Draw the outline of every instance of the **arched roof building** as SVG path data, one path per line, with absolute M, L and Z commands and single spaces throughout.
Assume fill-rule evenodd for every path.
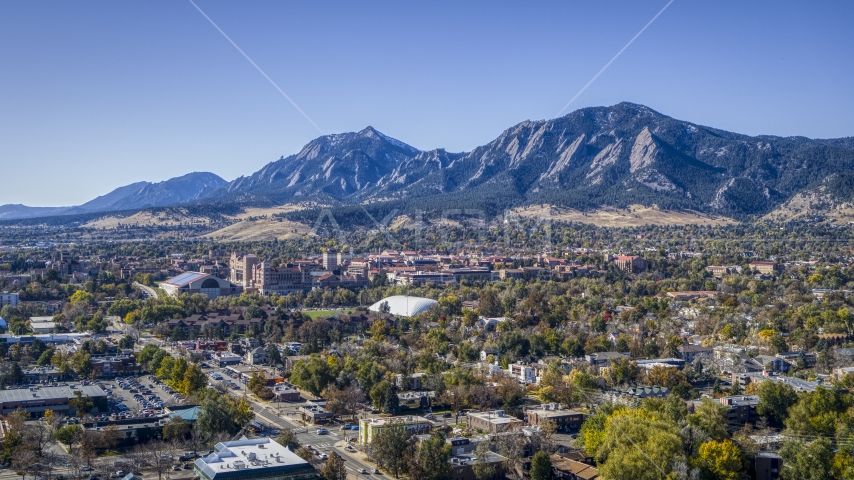
M 400 316 L 411 317 L 422 313 L 439 302 L 428 298 L 400 295 L 385 298 L 370 306 L 369 310 L 375 312 L 381 312 L 382 303 L 388 302 L 389 309 L 389 313 L 395 316 Z

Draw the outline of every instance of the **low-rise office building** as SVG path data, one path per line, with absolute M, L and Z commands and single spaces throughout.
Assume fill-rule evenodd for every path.
M 243 358 L 239 355 L 228 352 L 217 352 L 211 356 L 211 361 L 216 362 L 219 367 L 224 367 L 230 365 L 236 365 L 240 363 Z
M 301 398 L 300 392 L 288 384 L 281 383 L 272 387 L 271 390 L 274 394 L 272 401 L 277 402 L 292 402 L 299 401 Z
M 318 405 L 310 405 L 310 404 L 298 408 L 303 420 L 315 424 L 322 424 L 330 422 L 334 417 L 334 413 L 327 410 L 322 406 Z
M 244 436 L 241 440 L 218 443 L 211 454 L 194 461 L 194 473 L 202 480 L 245 480 L 249 479 L 272 480 L 315 480 L 319 478 L 316 469 L 289 449 L 266 437 L 253 439 L 249 439 Z
M 141 370 L 141 366 L 137 363 L 134 355 L 119 355 L 108 357 L 92 358 L 90 361 L 90 366 L 94 376 L 100 378 L 106 377 L 129 376 L 138 375 Z

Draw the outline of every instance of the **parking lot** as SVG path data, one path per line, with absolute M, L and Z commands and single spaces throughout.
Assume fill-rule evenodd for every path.
M 163 407 L 183 403 L 184 399 L 167 386 L 161 383 L 153 376 L 142 375 L 135 377 L 121 377 L 107 381 L 100 381 L 96 383 L 107 391 L 110 408 L 110 414 L 114 414 L 119 417 L 130 418 L 153 416 L 163 413 Z M 123 404 L 126 409 L 118 406 Z

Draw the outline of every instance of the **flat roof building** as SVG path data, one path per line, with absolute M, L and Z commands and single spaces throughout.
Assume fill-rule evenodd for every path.
M 243 437 L 239 440 L 219 443 L 214 447 L 214 452 L 194 461 L 194 473 L 202 480 L 239 480 L 258 479 L 281 480 L 314 480 L 319 478 L 316 469 L 289 449 L 267 437 L 251 439 Z
M 88 397 L 92 400 L 94 408 L 101 412 L 106 412 L 107 406 L 106 393 L 99 386 L 90 385 L 84 386 L 35 387 L 5 390 L 0 390 L 0 414 L 5 415 L 13 412 L 19 408 L 35 416 L 41 416 L 46 410 L 50 410 L 68 415 L 73 415 L 77 413 L 76 408 L 70 405 L 70 400 L 76 397 L 75 392 L 80 392 L 83 397 Z
M 528 425 L 541 425 L 546 421 L 554 421 L 558 431 L 579 431 L 584 420 L 584 413 L 574 410 L 561 408 L 559 404 L 555 403 L 541 404 L 543 405 L 525 407 L 524 412 Z
M 383 429 L 392 426 L 402 426 L 416 434 L 423 434 L 428 432 L 431 426 L 430 422 L 426 418 L 419 416 L 398 416 L 398 417 L 363 419 L 359 420 L 359 443 L 363 445 L 370 444 L 375 436 Z
M 0 293 L 0 307 L 7 305 L 9 305 L 13 307 L 17 307 L 19 302 L 19 293 L 10 293 L 7 291 L 3 291 L 5 292 Z
M 468 412 L 466 419 L 468 427 L 485 431 L 489 433 L 498 433 L 507 431 L 517 426 L 521 426 L 524 422 L 514 417 L 507 415 L 504 410 L 497 410 L 485 412 Z

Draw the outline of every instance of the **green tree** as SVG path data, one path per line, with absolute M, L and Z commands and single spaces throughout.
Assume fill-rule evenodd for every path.
M 328 363 L 321 358 L 319 354 L 312 354 L 308 361 L 300 360 L 294 363 L 290 377 L 290 381 L 296 385 L 310 392 L 316 396 L 326 389 L 329 383 L 335 378 Z
M 92 302 L 94 297 L 89 293 L 83 290 L 77 290 L 69 297 L 69 301 L 73 304 L 78 304 L 87 305 Z
M 431 438 L 421 442 L 411 460 L 409 471 L 410 480 L 450 480 L 452 473 L 452 469 L 450 464 L 451 446 L 446 443 L 446 438 L 443 432 L 439 432 Z
M 82 417 L 86 414 L 90 413 L 94 405 L 90 397 L 82 395 L 82 392 L 78 391 L 74 391 L 74 398 L 69 400 L 69 405 L 76 409 L 76 417 Z
M 279 444 L 284 446 L 289 447 L 295 450 L 299 448 L 300 445 L 296 435 L 292 429 L 285 427 L 281 429 L 281 430 L 276 440 Z
M 808 443 L 800 441 L 789 441 L 785 443 L 780 451 L 783 462 L 783 468 L 780 473 L 783 480 L 819 480 L 833 478 L 831 473 L 833 458 L 832 444 L 829 439 L 821 438 Z
M 203 438 L 209 439 L 218 433 L 223 432 L 232 435 L 236 433 L 252 419 L 254 414 L 250 405 L 245 400 L 232 398 L 225 395 L 207 394 L 201 403 L 201 410 L 196 423 L 196 427 Z
M 393 388 L 389 381 L 383 380 L 376 384 L 371 389 L 369 393 L 374 408 L 378 409 L 382 409 L 386 403 L 387 399 L 393 392 Z
M 181 440 L 191 431 L 192 425 L 188 422 L 179 416 L 169 418 L 169 421 L 163 426 L 162 430 L 163 438 L 166 440 L 176 439 Z
M 745 466 L 745 459 L 738 447 L 727 439 L 722 441 L 710 441 L 702 444 L 699 448 L 699 459 L 704 468 L 710 472 L 716 479 L 727 480 L 738 480 L 743 477 Z
M 382 412 L 388 414 L 397 415 L 399 412 L 399 399 L 396 390 L 392 387 L 387 394 L 384 402 L 382 408 Z
M 674 459 L 682 453 L 682 440 L 673 423 L 656 418 L 641 411 L 620 409 L 607 417 L 602 432 L 590 437 L 594 447 L 594 456 L 601 465 L 600 473 L 603 477 L 618 480 L 657 480 L 668 475 L 673 467 Z M 585 438 L 585 447 L 589 442 Z
M 720 403 L 704 397 L 699 404 L 695 404 L 695 413 L 689 416 L 689 420 L 694 424 L 700 427 L 712 440 L 722 441 L 728 437 L 727 427 L 728 423 L 727 414 L 727 407 Z
M 78 440 L 83 431 L 82 427 L 76 424 L 72 424 L 60 428 L 56 430 L 54 434 L 54 438 L 58 441 L 64 444 L 69 446 Z
M 498 470 L 496 464 L 490 461 L 491 452 L 488 443 L 490 442 L 482 441 L 477 444 L 475 452 L 475 461 L 472 467 L 476 480 L 492 480 L 495 476 Z
M 91 369 L 91 355 L 87 352 L 81 349 L 73 354 L 70 359 L 70 365 L 77 374 L 82 377 L 88 377 Z
M 391 423 L 391 425 L 379 431 L 374 437 L 369 447 L 369 454 L 380 466 L 389 470 L 395 478 L 399 478 L 399 474 L 403 472 L 412 453 L 411 433 L 403 425 Z
M 798 399 L 797 394 L 791 386 L 781 383 L 766 380 L 760 383 L 757 393 L 760 398 L 757 408 L 758 414 L 767 418 L 775 425 L 782 425 L 788 415 L 789 408 L 796 403 Z
M 552 477 L 552 468 L 550 456 L 547 452 L 540 450 L 533 456 L 531 464 L 530 476 L 531 480 L 550 480 Z
M 207 385 L 207 378 L 203 371 L 197 364 L 194 363 L 189 365 L 185 371 L 180 387 L 180 390 L 186 395 L 190 395 L 204 389 Z
M 347 476 L 347 471 L 343 459 L 334 451 L 330 453 L 330 454 L 320 474 L 325 480 L 346 480 Z

